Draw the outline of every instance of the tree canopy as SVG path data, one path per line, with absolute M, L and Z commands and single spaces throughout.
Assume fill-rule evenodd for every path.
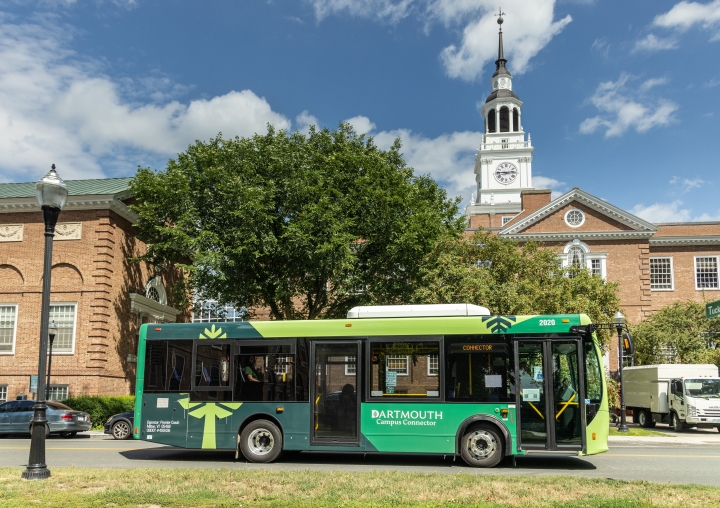
M 353 305 L 408 303 L 419 279 L 423 261 L 443 238 L 457 236 L 464 227 L 464 218 L 458 217 L 457 200 L 451 200 L 429 176 L 417 176 L 403 159 L 399 140 L 388 150 L 380 150 L 371 139 L 357 133 L 345 122 L 336 131 L 311 129 L 307 135 L 277 131 L 270 125 L 266 134 L 245 138 L 223 139 L 221 135 L 207 142 L 197 142 L 168 163 L 164 172 L 140 167 L 130 187 L 138 201 L 132 208 L 138 215 L 139 238 L 149 245 L 144 259 L 157 267 L 172 263 L 185 270 L 186 276 L 181 285 L 172 289 L 176 300 L 188 304 L 193 295 L 237 306 L 267 307 L 273 319 L 308 319 L 343 316 Z
M 413 297 L 417 303 L 474 303 L 488 307 L 493 314 L 508 315 L 566 313 L 585 313 L 596 323 L 610 323 L 613 315 L 620 306 L 617 283 L 608 282 L 584 269 L 560 267 L 556 251 L 533 242 L 521 244 L 515 241 L 501 238 L 484 231 L 479 231 L 469 238 L 447 238 L 438 243 L 432 257 L 423 267 L 421 283 L 417 285 Z M 601 339 L 606 345 L 609 338 L 609 333 L 601 333 Z
M 678 301 L 659 310 L 631 329 L 635 345 L 635 364 L 646 365 L 666 363 L 714 363 L 720 367 L 720 350 L 716 348 L 720 340 L 720 318 L 706 319 L 705 306 L 694 301 Z

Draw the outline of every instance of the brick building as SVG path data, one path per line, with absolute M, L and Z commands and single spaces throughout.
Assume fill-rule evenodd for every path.
M 653 312 L 676 301 L 691 299 L 701 303 L 720 299 L 720 222 L 652 224 L 576 187 L 553 201 L 550 190 L 537 190 L 532 187 L 532 155 L 534 148 L 522 128 L 521 119 L 522 102 L 512 90 L 512 77 L 506 68 L 500 32 L 498 61 L 491 82 L 492 91 L 481 110 L 485 121 L 485 128 L 475 166 L 477 193 L 466 210 L 469 234 L 481 228 L 520 242 L 532 240 L 557 249 L 563 265 L 573 264 L 584 266 L 604 279 L 620 283 L 619 293 L 623 312 L 631 323 L 636 323 Z M 616 368 L 615 355 L 611 355 L 611 370 Z
M 164 287 L 169 281 L 153 273 L 145 263 L 133 263 L 128 259 L 143 253 L 145 246 L 135 236 L 132 225 L 136 217 L 128 207 L 130 178 L 66 181 L 69 193 L 68 203 L 60 214 L 53 245 L 50 318 L 59 329 L 54 342 L 50 396 L 54 399 L 83 394 L 129 394 L 134 386 L 138 324 L 145 322 L 172 322 L 182 313 L 169 305 Z M 0 401 L 21 394 L 33 395 L 30 391 L 30 375 L 37 375 L 44 244 L 44 226 L 42 214 L 36 199 L 34 183 L 0 183 Z

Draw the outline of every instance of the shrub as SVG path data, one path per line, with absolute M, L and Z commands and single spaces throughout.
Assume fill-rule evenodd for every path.
M 134 408 L 135 396 L 78 396 L 69 398 L 61 402 L 75 410 L 85 412 L 91 415 L 91 419 L 94 428 L 102 428 L 109 417 L 116 414 L 128 411 L 132 411 Z

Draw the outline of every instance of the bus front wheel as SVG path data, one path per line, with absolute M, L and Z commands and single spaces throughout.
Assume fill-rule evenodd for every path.
M 498 431 L 488 426 L 474 427 L 465 433 L 461 441 L 461 455 L 463 459 L 468 465 L 476 467 L 492 467 L 498 464 L 503 458 L 503 442 Z
M 241 434 L 240 445 L 242 453 L 249 462 L 266 463 L 271 462 L 278 458 L 282 450 L 283 444 L 282 434 L 276 425 L 269 421 L 265 420 L 257 420 L 247 425 Z

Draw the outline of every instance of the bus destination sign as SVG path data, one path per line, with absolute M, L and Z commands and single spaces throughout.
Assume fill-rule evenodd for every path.
M 450 345 L 450 353 L 507 353 L 507 344 L 499 343 L 456 343 Z

